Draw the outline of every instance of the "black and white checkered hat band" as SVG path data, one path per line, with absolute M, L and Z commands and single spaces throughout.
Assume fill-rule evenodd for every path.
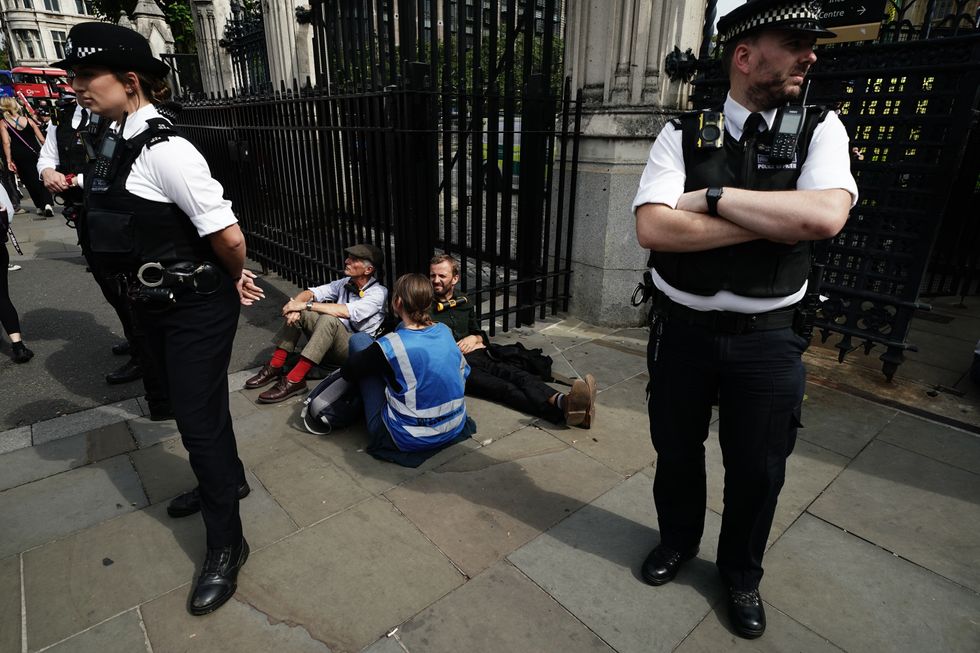
M 804 20 L 818 22 L 821 11 L 821 5 L 818 1 L 808 3 L 793 3 L 774 7 L 746 19 L 729 27 L 724 34 L 720 35 L 720 41 L 724 42 L 737 35 L 741 34 L 758 27 L 770 24 L 778 24 Z
M 81 59 L 88 56 L 105 50 L 106 48 L 89 46 L 81 46 L 70 50 L 65 54 L 70 57 Z

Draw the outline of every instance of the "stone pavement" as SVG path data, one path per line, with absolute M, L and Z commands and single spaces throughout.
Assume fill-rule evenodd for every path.
M 644 329 L 604 330 L 570 320 L 554 320 L 499 336 L 545 349 L 562 375 L 596 374 L 600 388 L 597 424 L 590 430 L 554 426 L 481 400 L 466 400 L 479 428 L 475 438 L 442 452 L 416 471 L 378 462 L 363 452 L 366 437 L 360 425 L 324 438 L 302 429 L 299 399 L 272 406 L 255 405 L 256 391 L 240 390 L 247 371 L 232 375 L 232 405 L 240 451 L 253 491 L 241 506 L 252 555 L 241 574 L 238 595 L 212 616 L 191 618 L 184 607 L 205 545 L 199 516 L 174 521 L 165 514 L 166 501 L 195 484 L 172 422 L 152 423 L 130 410 L 87 411 L 30 427 L 35 434 L 0 456 L 0 652 L 368 651 L 372 653 L 649 651 L 980 651 L 980 442 L 977 435 L 810 383 L 801 430 L 775 520 L 762 588 L 770 624 L 766 636 L 751 643 L 730 631 L 713 559 L 722 506 L 720 453 L 715 433 L 708 441 L 709 503 L 702 551 L 670 585 L 655 589 L 639 580 L 639 564 L 659 538 L 650 489 L 656 460 L 646 431 Z

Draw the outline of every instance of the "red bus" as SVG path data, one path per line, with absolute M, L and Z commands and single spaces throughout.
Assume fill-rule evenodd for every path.
M 53 68 L 16 67 L 10 70 L 15 94 L 19 91 L 34 107 L 40 99 L 48 99 L 50 103 L 59 98 L 64 92 L 73 93 L 72 89 L 67 80 L 67 74 L 65 70 Z

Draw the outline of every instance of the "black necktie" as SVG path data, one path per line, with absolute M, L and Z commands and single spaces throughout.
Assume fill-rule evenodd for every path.
M 89 115 L 87 110 L 83 108 L 81 111 L 81 115 L 79 123 L 77 129 L 80 130 L 86 127 L 88 123 L 88 119 Z
M 768 126 L 762 114 L 758 113 L 751 113 L 744 123 L 743 133 L 740 141 L 743 143 L 750 139 L 754 139 L 761 132 L 768 130 Z

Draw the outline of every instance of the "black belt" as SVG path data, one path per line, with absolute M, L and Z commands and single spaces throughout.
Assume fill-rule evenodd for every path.
M 656 308 L 656 313 L 670 320 L 676 320 L 688 325 L 703 328 L 713 332 L 733 335 L 786 328 L 793 325 L 796 312 L 795 306 L 757 314 L 746 314 L 727 311 L 698 311 L 671 300 L 662 294 Z

